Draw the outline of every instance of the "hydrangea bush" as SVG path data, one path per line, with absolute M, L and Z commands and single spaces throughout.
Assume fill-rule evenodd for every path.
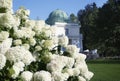
M 22 7 L 19 9 L 14 13 L 13 14 L 12 5 L 12 0 L 0 0 L 0 81 L 88 81 L 92 78 L 93 74 L 93 73 L 89 71 L 85 61 L 86 57 L 84 54 L 79 53 L 79 49 L 74 45 L 68 45 L 68 40 L 67 36 L 63 36 L 59 37 L 55 35 L 55 29 L 57 28 L 48 25 L 42 20 L 33 20 L 29 19 L 29 17 L 30 11 Z M 61 51 L 61 47 L 65 47 L 65 51 Z

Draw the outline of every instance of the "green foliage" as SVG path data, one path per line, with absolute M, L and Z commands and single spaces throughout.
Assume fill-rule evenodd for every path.
M 37 62 L 33 62 L 29 65 L 25 67 L 25 71 L 28 71 L 29 69 L 29 71 L 34 73 L 35 72 L 39 71 L 40 70 L 46 70 L 46 64 L 42 61 L 35 61 Z
M 71 14 L 70 15 L 70 22 L 75 23 L 79 22 L 78 21 L 78 19 L 73 13 Z
M 95 3 L 91 3 L 93 4 L 88 4 L 85 8 L 85 10 L 80 10 L 78 13 L 78 18 L 81 24 L 81 31 L 83 34 L 84 39 L 83 44 L 84 42 L 83 46 L 84 44 L 84 49 L 90 48 L 93 49 L 95 47 L 93 43 L 96 43 L 92 41 L 97 40 L 95 39 L 94 38 L 96 34 L 96 27 L 95 22 L 97 17 L 98 9 Z M 92 43 L 92 47 L 91 45 Z
M 0 13 L 5 13 L 7 9 L 3 7 L 4 8 L 0 8 Z
M 84 48 L 87 49 L 93 49 L 97 48 L 99 53 L 104 55 L 105 56 L 111 56 L 120 55 L 120 49 L 119 51 L 120 47 L 119 45 L 120 41 L 120 14 L 119 16 L 120 12 L 120 0 L 108 0 L 106 4 L 104 4 L 101 8 L 97 8 L 95 4 L 96 3 L 90 4 L 88 4 L 85 8 L 84 10 L 80 10 L 78 13 L 78 17 L 80 22 L 81 22 L 81 30 L 83 34 L 84 39 L 83 43 L 84 41 Z
M 117 1 L 113 0 L 109 0 L 104 6 L 103 4 L 103 7 L 99 9 L 98 18 L 96 23 L 97 27 L 97 31 L 98 29 L 99 31 L 97 39 L 99 40 L 99 42 L 104 44 L 104 47 L 99 49 L 106 49 L 102 51 L 105 53 L 105 56 L 114 55 L 119 55 L 120 50 L 119 52 L 120 45 L 119 47 L 118 44 L 120 41 L 120 36 L 119 38 L 120 33 L 119 31 L 120 27 L 118 26 L 120 26 L 120 22 L 119 19 L 120 21 L 120 16 L 117 14 L 120 14 L 120 8 L 119 10 L 120 5 L 119 0 Z M 107 54 L 109 55 L 106 55 Z
M 11 77 L 15 72 L 12 67 L 8 70 L 9 77 L 10 76 Z
M 75 75 L 74 77 L 70 77 L 69 76 L 68 81 L 78 81 L 78 79 Z
M 69 56 L 70 54 L 70 53 L 65 51 L 63 54 L 65 56 Z
M 1 25 L 0 26 L 0 32 L 3 31 L 10 31 L 10 29 L 5 27 Z
M 13 73 L 14 75 L 14 71 L 12 67 L 13 63 L 7 60 L 6 65 L 1 71 L 0 69 L 0 81 L 4 81 L 4 80 L 8 81 L 13 80 L 11 77 Z

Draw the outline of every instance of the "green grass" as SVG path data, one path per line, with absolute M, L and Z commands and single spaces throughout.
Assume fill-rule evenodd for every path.
M 102 63 L 88 63 L 88 66 L 89 70 L 93 72 L 94 74 L 94 75 L 92 79 L 89 81 L 120 81 L 120 64 L 116 64 L 110 63 L 112 64 L 108 63 L 110 64 Z

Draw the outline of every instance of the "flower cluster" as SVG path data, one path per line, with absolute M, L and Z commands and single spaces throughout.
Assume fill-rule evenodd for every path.
M 28 65 L 33 61 L 35 60 L 31 53 L 29 51 L 22 47 L 18 46 L 14 47 L 12 47 L 7 51 L 5 55 L 9 61 L 16 63 L 17 62 L 21 61 L 25 64 Z
M 5 13 L 0 11 L 0 81 L 88 81 L 92 78 L 93 74 L 93 73 L 89 71 L 85 61 L 86 57 L 84 54 L 79 53 L 79 48 L 78 48 L 74 45 L 68 45 L 69 41 L 68 42 L 68 37 L 64 35 L 59 37 L 56 35 L 56 31 L 58 31 L 57 27 L 46 25 L 44 20 L 30 20 L 29 17 L 30 11 L 22 7 L 15 12 L 16 13 L 11 13 L 12 9 L 12 0 L 0 0 L 0 9 L 5 9 Z M 62 51 L 61 48 L 65 48 Z
M 5 65 L 6 61 L 6 57 L 4 55 L 0 54 L 0 71 Z

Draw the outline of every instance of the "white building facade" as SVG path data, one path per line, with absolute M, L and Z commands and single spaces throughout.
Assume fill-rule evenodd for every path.
M 59 32 L 55 33 L 59 35 L 58 36 L 64 35 L 68 36 L 69 40 L 69 44 L 74 45 L 76 45 L 79 49 L 80 47 L 80 51 L 83 51 L 83 41 L 82 43 L 83 37 L 81 33 L 80 35 L 80 25 L 79 25 L 75 23 L 64 23 L 56 22 L 54 26 L 59 28 L 58 29 Z

